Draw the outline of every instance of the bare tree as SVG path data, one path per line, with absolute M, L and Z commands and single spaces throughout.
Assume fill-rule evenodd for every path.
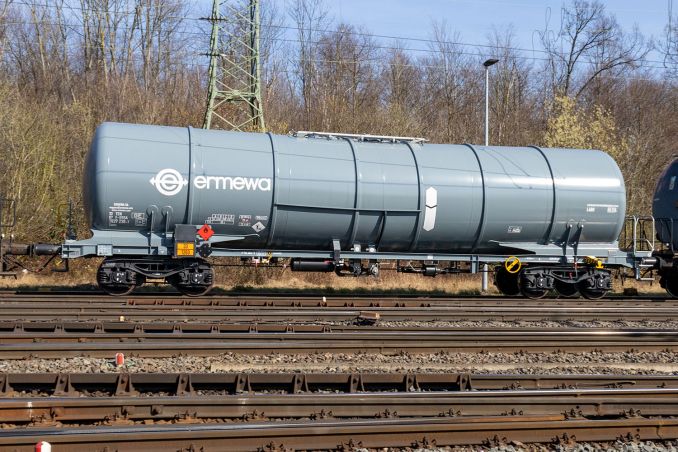
M 285 39 L 285 15 L 275 2 L 263 2 L 261 13 L 260 54 L 262 85 L 262 100 L 267 118 L 267 130 L 285 133 L 290 130 L 290 122 L 287 113 L 294 106 L 295 96 L 290 91 L 291 78 L 288 73 L 289 63 L 286 56 L 294 53 L 295 47 Z
M 317 44 L 324 31 L 328 29 L 330 22 L 328 10 L 323 0 L 294 0 L 290 6 L 290 16 L 296 25 L 298 45 L 298 60 L 294 66 L 300 86 L 301 99 L 304 112 L 304 128 L 311 128 L 311 113 L 313 102 L 313 90 L 317 80 Z
M 424 88 L 427 100 L 422 107 L 423 111 L 426 136 L 438 141 L 449 142 L 462 141 L 473 142 L 479 135 L 480 114 L 481 108 L 480 81 L 482 77 L 474 71 L 471 57 L 458 42 L 462 39 L 459 34 L 450 32 L 446 23 L 434 23 L 429 49 L 431 54 L 421 60 L 424 70 Z
M 377 88 L 375 43 L 365 33 L 345 24 L 338 24 L 336 31 L 325 34 L 320 40 L 318 49 L 319 63 L 318 71 L 319 79 L 319 87 L 318 100 L 320 101 L 323 120 L 321 124 L 322 129 L 352 132 L 359 132 L 360 130 L 373 131 L 367 119 L 376 108 L 379 96 Z
M 4 60 L 4 50 L 7 44 L 7 22 L 9 14 L 10 6 L 12 4 L 12 0 L 2 0 L 0 3 L 0 65 Z
M 420 133 L 421 127 L 419 113 L 423 96 L 423 92 L 421 88 L 421 79 L 423 75 L 421 67 L 400 43 L 396 42 L 394 46 L 387 51 L 381 73 L 385 108 L 385 127 L 392 133 L 402 135 L 416 135 Z
M 613 74 L 622 70 L 636 68 L 649 52 L 650 48 L 636 27 L 631 33 L 624 33 L 613 15 L 607 13 L 603 4 L 597 0 L 574 0 L 569 8 L 563 8 L 560 30 L 554 31 L 547 28 L 538 33 L 548 57 L 545 68 L 549 75 L 553 92 L 557 94 L 578 96 L 598 78 L 603 75 Z
M 490 85 L 492 92 L 490 97 L 491 103 L 492 127 L 491 131 L 493 143 L 509 145 L 530 144 L 534 142 L 533 137 L 529 137 L 529 129 L 524 127 L 525 120 L 531 117 L 534 110 L 534 98 L 530 84 L 530 78 L 532 74 L 532 67 L 515 51 L 515 34 L 512 26 L 502 31 L 495 28 L 488 37 L 488 43 L 493 55 L 499 59 L 499 64 L 492 68 L 490 75 L 491 81 Z M 535 117 L 532 121 L 538 121 Z

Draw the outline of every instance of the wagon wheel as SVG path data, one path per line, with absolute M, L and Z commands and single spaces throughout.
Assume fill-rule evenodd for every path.
M 660 282 L 662 286 L 670 296 L 674 298 L 678 298 L 678 274 L 675 272 L 671 272 L 666 275 L 663 275 Z
M 519 285 L 519 278 L 518 274 L 512 274 L 507 271 L 503 266 L 498 266 L 495 270 L 495 285 L 500 292 L 505 295 L 510 296 L 518 296 L 521 292 Z
M 184 295 L 192 297 L 196 297 L 204 295 L 209 292 L 212 287 L 211 285 L 190 285 L 178 284 L 176 285 L 172 284 L 178 291 Z
M 113 296 L 123 296 L 132 292 L 134 288 L 143 284 L 146 278 L 143 275 L 135 274 L 135 282 L 121 281 L 112 281 L 105 277 L 105 267 L 107 266 L 107 262 L 105 261 L 101 263 L 97 272 L 97 283 L 100 289 L 106 293 Z
M 105 292 L 110 295 L 117 296 L 122 296 L 127 295 L 133 291 L 136 286 L 133 284 L 116 284 L 112 283 L 110 284 L 102 283 L 98 283 L 99 288 Z
M 554 285 L 555 290 L 560 296 L 568 298 L 572 298 L 580 296 L 579 290 L 576 283 L 569 283 L 558 280 L 555 280 Z
M 588 280 L 584 280 L 577 283 L 577 287 L 580 293 L 584 298 L 589 299 L 600 299 L 604 297 L 609 291 L 605 289 L 594 288 L 590 287 L 590 284 Z
M 532 299 L 540 299 L 545 297 L 548 292 L 548 290 L 542 289 L 532 289 L 522 288 L 521 286 L 520 290 L 521 294 L 526 297 Z

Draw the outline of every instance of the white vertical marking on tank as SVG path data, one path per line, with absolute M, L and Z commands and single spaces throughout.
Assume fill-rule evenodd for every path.
M 434 187 L 429 187 L 425 193 L 425 212 L 423 228 L 426 231 L 430 231 L 434 229 L 435 225 L 437 206 L 437 191 Z

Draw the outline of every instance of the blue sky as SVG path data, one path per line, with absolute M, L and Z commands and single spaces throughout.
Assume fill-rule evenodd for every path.
M 538 52 L 541 48 L 536 31 L 544 29 L 548 20 L 550 30 L 558 30 L 563 7 L 571 4 L 570 0 L 325 0 L 325 4 L 334 23 L 342 22 L 366 28 L 367 33 L 404 38 L 431 38 L 431 23 L 444 21 L 450 31 L 459 33 L 459 41 L 468 44 L 487 44 L 489 35 L 495 26 L 500 31 L 512 26 L 515 36 L 514 47 L 528 50 L 523 55 L 526 59 L 544 57 Z M 608 13 L 613 13 L 624 30 L 630 31 L 636 24 L 646 38 L 663 39 L 668 16 L 669 0 L 604 0 L 603 3 Z M 261 0 L 262 4 L 272 1 L 285 16 L 286 25 L 293 26 L 292 20 L 287 13 L 293 0 Z M 646 69 L 661 69 L 663 56 L 655 51 L 647 55 Z M 400 41 L 407 49 L 427 49 L 427 43 L 412 41 Z M 480 47 L 467 47 L 466 51 L 479 54 L 483 57 L 490 57 L 492 52 L 488 49 Z M 212 0 L 197 0 L 195 5 L 207 15 L 211 6 Z M 283 32 L 287 39 L 295 39 L 295 30 L 289 29 Z M 393 40 L 378 38 L 377 42 L 388 45 Z M 672 13 L 678 16 L 678 0 Z M 416 51 L 413 55 L 422 55 Z M 538 53 L 531 53 L 532 48 Z
M 502 29 L 512 24 L 521 47 L 531 48 L 536 30 L 544 29 L 548 13 L 551 15 L 551 28 L 556 28 L 560 21 L 561 8 L 570 3 L 558 0 L 358 0 L 332 0 L 326 2 L 335 20 L 364 26 L 371 32 L 377 34 L 428 38 L 432 21 L 445 20 L 450 28 L 460 32 L 463 42 L 484 43 L 492 25 Z M 668 0 L 615 0 L 603 2 L 607 11 L 613 13 L 621 25 L 629 31 L 636 23 L 645 36 L 661 37 L 667 20 Z

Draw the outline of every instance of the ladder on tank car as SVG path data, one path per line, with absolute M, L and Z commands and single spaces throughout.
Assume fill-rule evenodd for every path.
M 633 268 L 635 280 L 644 281 L 654 281 L 654 276 L 646 276 L 655 266 L 655 262 L 650 262 L 652 253 L 657 250 L 656 231 L 656 222 L 654 216 L 627 216 L 619 240 L 620 250 L 626 251 L 633 260 L 634 264 Z

